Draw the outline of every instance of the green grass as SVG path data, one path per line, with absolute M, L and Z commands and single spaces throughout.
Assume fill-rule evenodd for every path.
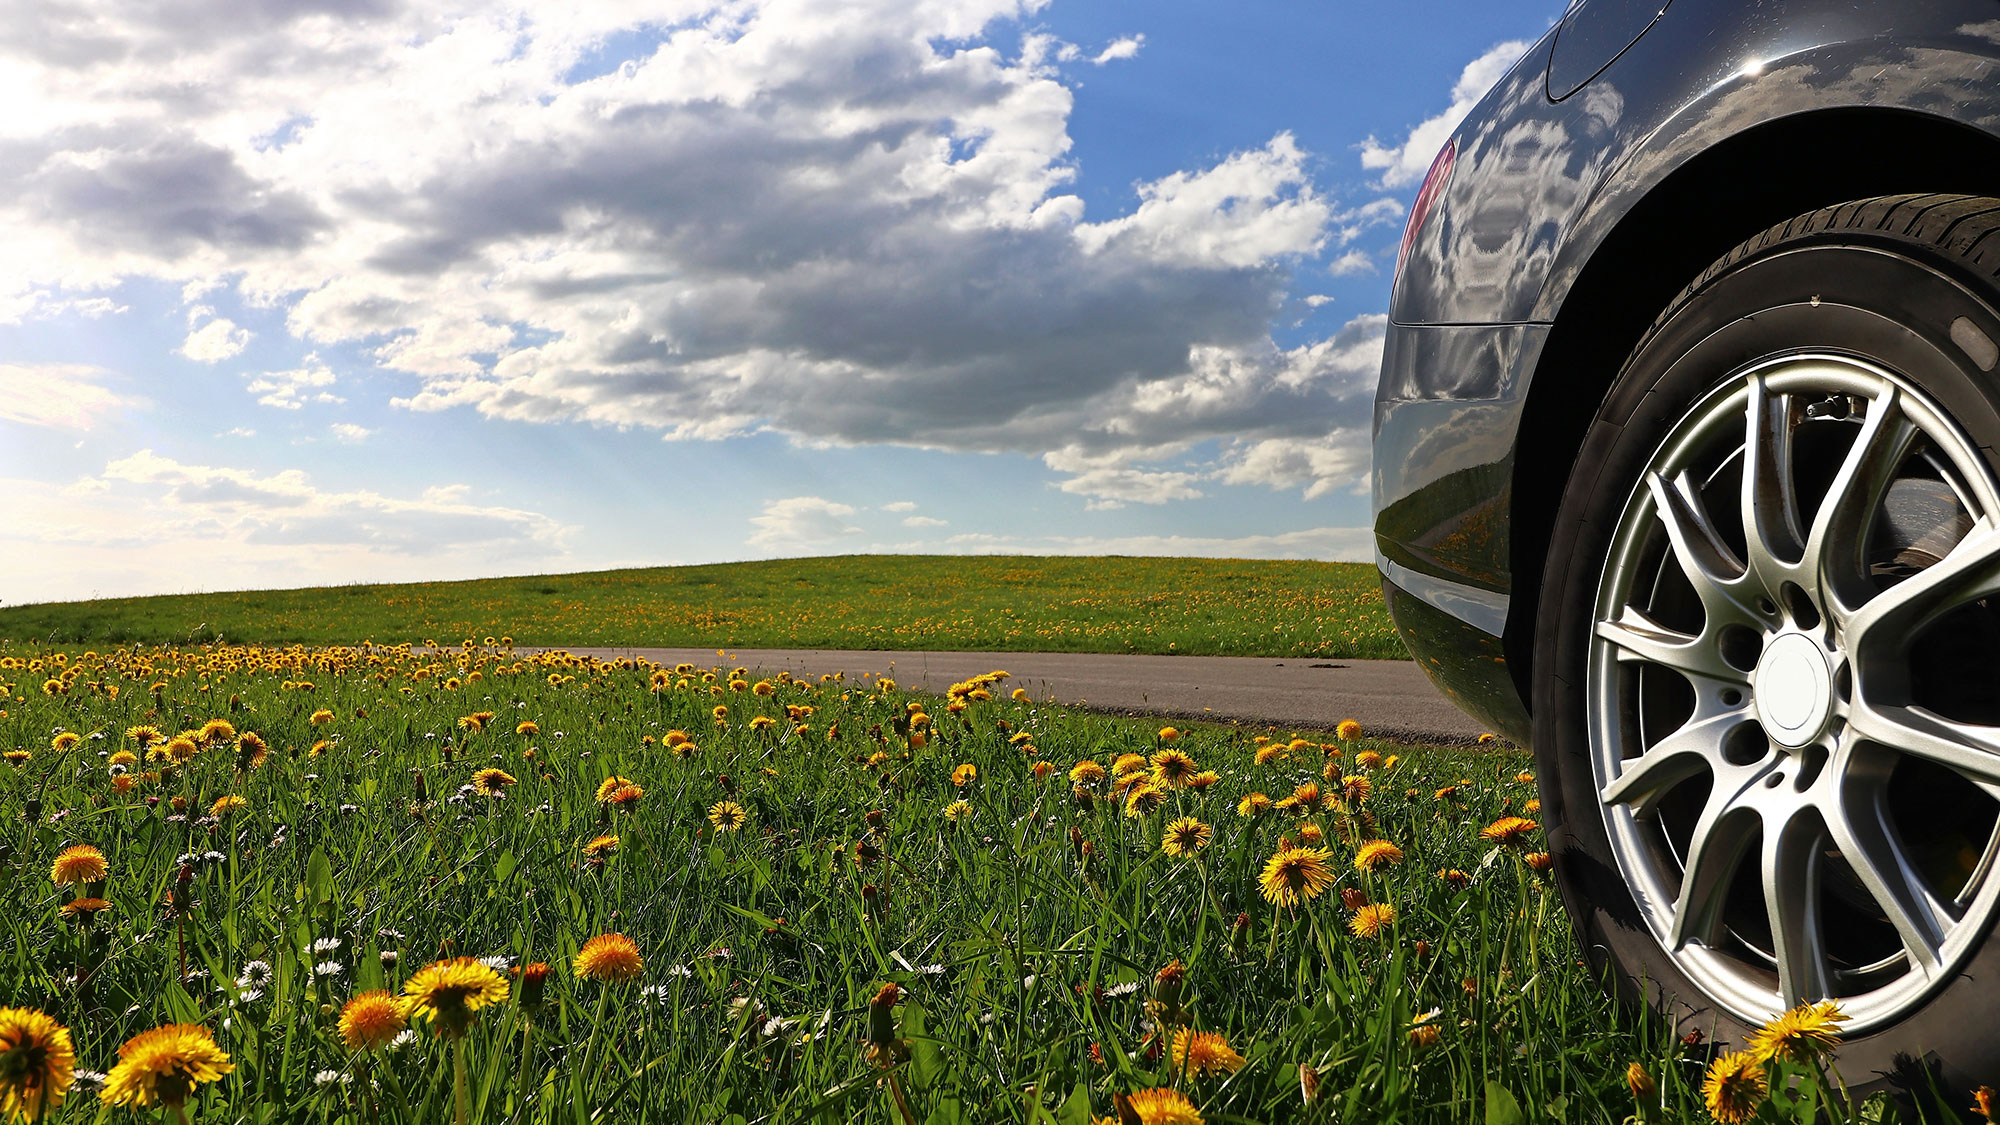
M 0 745 L 30 754 L 0 769 L 0 1003 L 43 1009 L 73 1031 L 80 1067 L 109 1071 L 126 1038 L 164 1022 L 201 1022 L 235 1065 L 189 1105 L 196 1121 L 450 1121 L 455 1072 L 446 1045 L 430 1028 L 377 1057 L 346 1049 L 336 1013 L 360 989 L 400 987 L 431 958 L 455 954 L 553 962 L 546 1005 L 532 1023 L 512 1000 L 483 1010 L 464 1045 L 470 1119 L 485 1122 L 1029 1122 L 1083 1125 L 1123 1091 L 1177 1085 L 1211 1122 L 1543 1121 L 1619 1123 L 1634 1111 L 1624 1071 L 1639 1060 L 1660 1083 L 1653 1121 L 1698 1120 L 1701 1061 L 1654 1022 L 1621 1015 L 1586 974 L 1550 885 L 1514 851 L 1482 845 L 1477 830 L 1533 798 L 1521 754 L 1301 741 L 1260 765 L 1253 730 L 1200 725 L 1176 743 L 1219 778 L 1133 817 L 1107 799 L 1080 808 L 1065 777 L 1072 764 L 1160 750 L 1157 727 L 993 695 L 956 713 L 928 698 L 929 734 L 912 739 L 911 697 L 878 684 L 777 682 L 770 693 L 648 668 L 481 650 L 431 656 L 386 650 L 131 649 L 83 657 L 0 646 Z M 1396 907 L 1397 921 L 1372 939 L 1349 934 L 1351 911 L 1333 888 L 1293 910 L 1265 901 L 1258 874 L 1276 848 L 1319 824 L 1339 887 Z M 217 717 L 262 736 L 271 753 L 251 769 L 226 741 L 119 793 L 107 759 L 140 723 L 173 735 Z M 50 861 L 78 842 L 103 849 L 111 910 L 88 930 L 58 914 L 75 891 L 50 884 Z M 1154 1020 L 1220 1032 L 1247 1063 L 1229 1077 L 1184 1075 L 1152 1052 Z M 568 965 L 584 940 L 610 930 L 631 936 L 646 961 L 641 979 L 612 985 L 574 979 Z M 1239 817 L 1243 796 L 1336 784 L 1344 771 L 1370 779 L 1365 802 Z M 1181 815 L 1212 825 L 1213 839 L 1189 858 L 1164 854 L 1165 825 Z M 907 990 L 880 1028 L 886 1071 L 865 1058 L 871 999 L 889 982 Z M 1363 875 L 1353 866 L 1357 840 L 1380 836 L 1402 847 L 1402 861 Z M 1177 959 L 1188 974 L 1178 1005 L 1149 1014 L 1156 972 Z M 629 811 L 604 808 L 593 795 L 614 774 L 645 789 Z M 749 813 L 742 832 L 714 833 L 704 811 L 730 797 Z M 502 799 L 460 792 L 483 767 L 519 778 Z M 621 839 L 601 871 L 582 861 L 581 845 L 603 832 Z M 103 1120 L 95 1095 L 78 1091 L 55 1120 Z M 254 997 L 236 982 L 254 960 L 273 972 Z M 698 750 L 678 756 L 659 744 L 671 729 L 692 733 Z M 218 822 L 206 814 L 228 794 L 247 803 Z M 1301 1102 L 1301 1067 L 1318 1075 L 1318 1100 Z M 858 867 L 854 846 L 867 838 L 884 857 Z M 52 749 L 57 730 L 85 736 L 73 749 Z M 1462 889 L 1438 877 L 1446 867 L 1470 874 Z M 962 797 L 971 820 L 942 815 Z M 458 720 L 491 711 L 481 732 Z
M 183 643 L 212 640 L 265 644 L 444 643 L 508 636 L 521 645 L 1107 652 L 1406 658 L 1384 609 L 1374 568 L 1365 564 L 1127 557 L 845 556 L 477 580 L 126 598 L 0 608 L 0 638 L 39 643 Z

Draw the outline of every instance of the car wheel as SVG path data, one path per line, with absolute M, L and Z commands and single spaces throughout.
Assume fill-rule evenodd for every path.
M 2000 199 L 1926 194 L 1861 200 L 1801 216 L 1735 248 L 1680 294 L 1631 354 L 1588 433 L 1562 497 L 1535 638 L 1532 716 L 1544 811 L 1560 886 L 1586 951 L 1624 998 L 1669 1012 L 1681 1030 L 1738 1043 L 1767 1018 L 1802 1001 L 1835 1000 L 1850 1017 L 1837 1065 L 1848 1082 L 1864 1089 L 1928 1073 L 1957 1104 L 1971 1085 L 1999 1081 L 2000 944 L 1992 936 L 2000 879 L 2000 355 Z

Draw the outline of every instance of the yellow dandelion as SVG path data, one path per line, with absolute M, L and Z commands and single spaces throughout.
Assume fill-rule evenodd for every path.
M 1156 1088 L 1136 1091 L 1122 1097 L 1118 1118 L 1108 1119 L 1117 1122 L 1137 1121 L 1139 1125 L 1203 1125 L 1204 1119 L 1185 1095 L 1170 1088 Z
M 1350 932 L 1357 938 L 1373 938 L 1378 936 L 1397 920 L 1397 912 L 1391 904 L 1365 904 L 1359 908 L 1349 923 Z
M 1535 821 L 1522 817 L 1510 816 L 1498 819 L 1480 831 L 1480 838 L 1488 842 L 1508 846 L 1524 846 L 1527 836 L 1539 829 L 1539 825 Z
M 1193 817 L 1179 817 L 1167 825 L 1161 848 L 1168 856 L 1177 857 L 1193 855 L 1209 843 L 1212 831 L 1210 826 Z
M 1355 807 L 1365 803 L 1372 793 L 1373 783 L 1368 777 L 1356 775 L 1352 775 L 1341 778 L 1341 799 Z
M 1313 823 L 1307 823 L 1300 826 L 1299 833 L 1301 842 L 1311 846 L 1320 846 L 1324 840 L 1324 832 L 1320 825 Z
M 1801 1005 L 1777 1016 L 1749 1037 L 1746 1043 L 1747 1053 L 1759 1064 L 1775 1058 L 1803 1064 L 1812 1062 L 1839 1044 L 1840 1035 L 1839 1024 L 1849 1019 L 1832 1000 Z
M 403 1006 L 391 993 L 383 990 L 371 990 L 354 996 L 343 1008 L 338 1021 L 339 1034 L 350 1050 L 380 1050 L 405 1029 L 406 1021 Z
M 1336 736 L 1343 741 L 1352 741 L 1361 737 L 1362 733 L 1361 724 L 1356 720 L 1350 718 L 1341 721 L 1336 728 Z
M 1403 860 L 1403 851 L 1396 845 L 1386 840 L 1377 839 L 1366 842 L 1358 849 L 1354 864 L 1357 871 L 1364 872 L 1371 872 L 1382 866 L 1397 864 Z
M 616 852 L 620 841 L 616 834 L 599 835 L 582 846 L 581 850 L 588 858 L 597 859 Z
M 1746 1050 L 1722 1055 L 1709 1066 L 1703 1085 L 1704 1100 L 1711 1115 L 1722 1125 L 1739 1125 L 1755 1116 L 1768 1094 L 1768 1085 L 1762 1064 Z
M 157 727 L 149 725 L 138 725 L 127 728 L 125 734 L 127 739 L 133 742 L 142 750 L 158 742 L 162 741 L 164 737 L 162 733 Z
M 69 1030 L 51 1017 L 33 1008 L 0 1007 L 0 1120 L 37 1122 L 43 1115 L 60 1107 L 73 1083 L 75 1066 L 74 1046 Z
M 1268 860 L 1260 878 L 1261 890 L 1267 901 L 1277 905 L 1291 907 L 1311 900 L 1333 885 L 1336 878 L 1329 863 L 1330 853 L 1320 848 L 1292 847 L 1283 849 Z
M 717 802 L 707 810 L 707 817 L 715 829 L 720 832 L 732 832 L 741 828 L 747 821 L 747 813 L 743 806 L 732 800 L 725 799 Z
M 1165 803 L 1167 796 L 1166 791 L 1147 782 L 1142 782 L 1131 787 L 1126 794 L 1124 804 L 1124 815 L 1129 818 L 1134 818 L 1156 810 Z
M 471 783 L 476 790 L 489 797 L 499 797 L 504 795 L 507 788 L 517 784 L 516 778 L 497 767 L 488 767 L 475 772 L 471 778 Z
M 524 736 L 534 736 L 539 734 L 540 727 L 534 720 L 524 720 L 516 725 L 516 734 Z
M 332 711 L 324 709 L 320 709 L 310 713 L 309 722 L 313 725 L 326 725 L 334 721 L 334 715 Z
M 965 763 L 955 768 L 951 776 L 952 785 L 963 789 L 977 779 L 979 771 L 975 765 L 970 763 Z
M 1184 752 L 1176 749 L 1166 749 L 1153 754 L 1150 760 L 1153 784 L 1168 789 L 1178 789 L 1184 787 L 1189 779 L 1199 770 L 1193 758 Z
M 1114 776 L 1121 779 L 1136 774 L 1146 772 L 1149 768 L 1146 756 L 1134 753 L 1126 753 L 1118 756 L 1114 761 L 1112 772 Z
M 643 961 L 635 944 L 625 935 L 618 933 L 607 933 L 592 938 L 585 943 L 574 959 L 573 970 L 576 978 L 613 982 L 622 982 L 636 978 L 643 970 Z
M 1384 762 L 1383 756 L 1379 752 L 1368 750 L 1356 754 L 1354 761 L 1357 766 L 1371 769 L 1382 766 Z
M 1237 811 L 1239 816 L 1252 817 L 1260 815 L 1271 810 L 1273 801 L 1263 792 L 1252 792 L 1238 802 Z
M 1073 783 L 1079 785 L 1089 785 L 1103 780 L 1106 776 L 1106 771 L 1101 764 L 1093 760 L 1086 760 L 1077 763 L 1070 770 L 1068 776 Z
M 51 867 L 51 881 L 58 885 L 74 885 L 105 880 L 108 872 L 108 863 L 103 853 L 95 845 L 79 844 L 65 849 L 58 854 Z
M 211 805 L 209 815 L 218 819 L 226 817 L 248 806 L 247 799 L 235 794 L 228 794 L 216 799 Z
M 438 1031 L 453 1039 L 464 1037 L 480 1008 L 505 1001 L 510 993 L 505 979 L 495 970 L 472 957 L 458 957 L 435 962 L 420 970 L 405 983 L 401 1001 L 408 1019 L 427 1019 Z
M 956 823 L 971 819 L 974 811 L 972 805 L 964 800 L 956 800 L 947 805 L 943 811 L 943 816 L 949 821 Z
M 613 775 L 605 779 L 597 788 L 595 792 L 595 799 L 599 804 L 608 803 L 617 791 L 634 783 L 628 779 L 617 775 Z
M 218 1081 L 235 1069 L 227 1053 L 216 1044 L 210 1031 L 200 1024 L 172 1024 L 143 1032 L 124 1043 L 99 1095 L 102 1103 L 140 1108 L 163 1106 L 177 1109 L 185 1104 L 198 1084 Z
M 218 718 L 209 720 L 199 729 L 198 740 L 203 744 L 209 746 L 218 746 L 235 740 L 237 732 L 232 723 L 227 720 Z
M 52 749 L 59 752 L 64 752 L 74 748 L 81 740 L 81 736 L 74 732 L 65 731 L 53 737 L 50 744 Z
M 67 919 L 81 919 L 87 924 L 99 913 L 111 907 L 111 903 L 107 900 L 97 897 L 84 897 L 73 900 L 60 908 L 59 913 Z
M 1171 744 L 1177 742 L 1182 736 L 1182 732 L 1175 727 L 1169 726 L 1161 729 L 1158 733 L 1158 738 L 1162 743 Z
M 1256 765 L 1265 765 L 1281 757 L 1285 752 L 1285 748 L 1275 745 L 1265 745 L 1258 748 L 1254 754 L 1254 761 Z
M 1170 1057 L 1175 1070 L 1205 1076 L 1228 1073 L 1232 1074 L 1243 1067 L 1247 1060 L 1230 1047 L 1224 1035 L 1209 1031 L 1196 1031 L 1183 1027 L 1174 1032 Z

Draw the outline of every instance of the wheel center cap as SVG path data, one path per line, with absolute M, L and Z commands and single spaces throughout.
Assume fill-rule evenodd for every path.
M 1801 634 L 1786 634 L 1771 642 L 1763 651 L 1752 681 L 1757 714 L 1768 735 L 1781 745 L 1795 749 L 1807 745 L 1820 735 L 1832 710 L 1831 677 L 1827 663 L 1818 645 Z

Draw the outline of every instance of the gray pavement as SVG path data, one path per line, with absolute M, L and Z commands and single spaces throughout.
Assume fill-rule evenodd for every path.
M 1424 741 L 1468 742 L 1484 729 L 1449 703 L 1411 661 L 1055 653 L 993 653 L 743 649 L 575 648 L 568 651 L 601 659 L 644 658 L 661 664 L 734 665 L 808 677 L 843 671 L 849 680 L 888 675 L 902 687 L 942 693 L 951 683 L 997 669 L 1012 673 L 1006 688 L 1025 687 L 1036 701 L 1051 699 L 1096 711 L 1327 729 L 1350 717 L 1360 722 L 1368 734 Z

